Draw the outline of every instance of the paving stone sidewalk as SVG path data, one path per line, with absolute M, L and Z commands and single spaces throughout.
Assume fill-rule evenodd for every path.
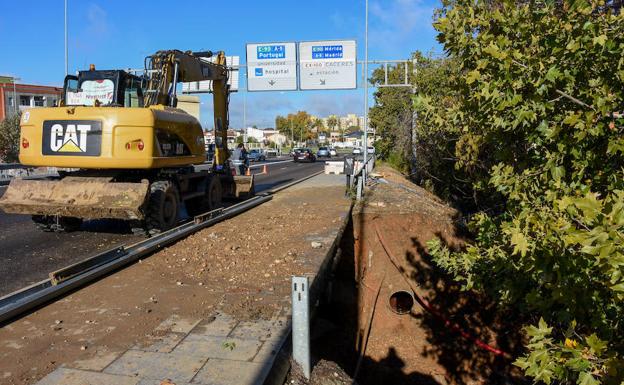
M 119 354 L 106 354 L 88 361 L 79 362 L 59 368 L 37 383 L 41 385 L 98 385 L 103 384 L 130 385 L 154 385 L 167 384 L 184 385 L 188 384 L 215 385 L 238 384 L 261 385 L 271 369 L 277 354 L 288 336 L 289 322 L 287 317 L 282 317 L 272 320 L 246 321 L 240 322 L 228 315 L 219 313 L 209 319 L 183 319 L 174 315 L 159 325 L 153 334 L 158 336 L 145 345 L 133 347 Z

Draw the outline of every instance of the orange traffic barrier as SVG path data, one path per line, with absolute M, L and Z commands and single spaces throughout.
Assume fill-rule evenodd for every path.
M 251 174 L 250 172 L 250 168 L 248 167 L 246 170 L 246 171 L 245 175 L 248 176 L 252 175 Z
M 268 174 L 267 167 L 266 163 L 264 166 L 263 164 L 263 169 L 262 174 Z

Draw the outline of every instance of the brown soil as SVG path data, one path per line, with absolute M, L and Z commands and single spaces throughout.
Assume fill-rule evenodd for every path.
M 4 384 L 32 384 L 62 364 L 90 360 L 127 349 L 138 343 L 147 343 L 157 325 L 174 314 L 190 319 L 207 318 L 219 310 L 242 319 L 268 319 L 284 313 L 290 298 L 290 276 L 313 272 L 311 260 L 318 259 L 327 252 L 331 235 L 342 222 L 350 203 L 343 199 L 343 188 L 305 185 L 280 192 L 271 201 L 237 217 L 201 231 L 154 255 L 16 321 L 0 329 L 0 382 Z M 311 241 L 321 242 L 322 248 L 312 248 Z
M 375 182 L 361 204 L 353 210 L 353 249 L 350 254 L 343 238 L 343 256 L 334 285 L 334 301 L 321 311 L 321 323 L 331 325 L 318 344 L 326 345 L 316 351 L 317 358 L 335 361 L 352 376 L 359 352 L 366 337 L 369 317 L 374 307 L 374 315 L 362 367 L 356 378 L 359 384 L 503 384 L 523 382 L 510 356 L 496 355 L 479 347 L 472 341 L 458 333 L 460 329 L 494 347 L 515 355 L 521 347 L 520 323 L 516 316 L 496 308 L 494 303 L 478 293 L 461 291 L 460 287 L 434 265 L 428 253 L 426 244 L 430 239 L 439 238 L 451 248 L 459 250 L 465 243 L 465 236 L 456 225 L 458 213 L 441 202 L 438 198 L 407 180 L 397 172 L 387 167 L 379 167 L 375 173 L 389 183 Z M 435 313 L 430 312 L 416 301 L 406 314 L 400 315 L 393 312 L 391 295 L 399 291 L 405 291 L 424 301 Z M 375 300 L 378 289 L 380 298 Z
M 310 375 L 310 380 L 305 378 L 299 366 L 295 362 L 291 362 L 291 369 L 286 380 L 285 385 L 352 385 L 352 378 L 336 363 L 331 361 L 321 360 L 314 366 Z

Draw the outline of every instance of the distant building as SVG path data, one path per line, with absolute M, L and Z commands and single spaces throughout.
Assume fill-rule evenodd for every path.
M 241 133 L 230 128 L 227 132 L 227 144 L 231 144 L 235 143 L 237 137 L 241 135 Z M 215 139 L 214 130 L 206 130 L 208 131 L 204 131 L 204 136 L 205 142 L 206 144 L 210 144 L 215 143 Z
M 26 84 L 18 84 L 13 82 L 13 78 L 9 77 L 0 76 L 0 121 L 16 113 L 30 108 L 43 107 L 51 107 L 56 105 L 60 100 L 63 88 L 57 87 Z
M 330 115 L 324 118 L 320 118 L 323 124 L 327 129 L 335 132 L 339 132 L 347 129 L 354 126 L 361 129 L 363 126 L 363 116 L 358 116 L 355 114 L 348 114 L 345 116 Z M 334 127 L 330 127 L 328 123 L 329 118 L 333 118 L 337 119 L 337 123 Z
M 249 141 L 249 138 L 253 138 L 257 141 L 259 142 L 263 142 L 264 140 L 264 130 L 252 127 L 247 127 L 246 129 L 245 127 L 245 132 L 247 140 Z

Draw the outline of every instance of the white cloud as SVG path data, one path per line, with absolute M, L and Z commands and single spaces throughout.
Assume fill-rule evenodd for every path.
M 109 22 L 107 12 L 97 4 L 91 2 L 87 10 L 87 20 L 88 22 L 87 33 L 91 35 L 91 37 L 106 38 L 113 32 L 113 25 Z

